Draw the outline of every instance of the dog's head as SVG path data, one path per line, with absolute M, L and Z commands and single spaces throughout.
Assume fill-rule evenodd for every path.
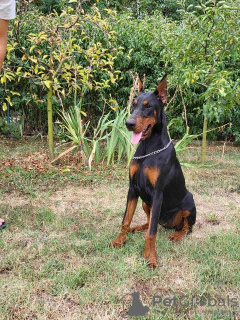
M 139 89 L 139 95 L 134 99 L 131 110 L 131 114 L 126 122 L 126 126 L 129 131 L 133 131 L 132 138 L 132 143 L 137 144 L 138 142 L 149 138 L 152 133 L 152 129 L 157 122 L 161 121 L 161 114 L 163 107 L 167 100 L 167 79 L 165 75 L 159 83 L 155 91 L 153 92 L 144 92 L 142 83 L 140 80 Z

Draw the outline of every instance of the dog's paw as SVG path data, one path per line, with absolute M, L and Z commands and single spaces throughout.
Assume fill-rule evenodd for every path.
M 155 269 L 158 265 L 157 256 L 155 252 L 151 252 L 150 254 L 146 254 L 145 252 L 144 256 L 145 260 L 146 260 L 147 264 L 150 269 Z
M 147 264 L 150 269 L 154 269 L 158 266 L 157 257 L 155 256 L 156 257 L 151 257 L 147 259 Z
M 117 248 L 121 248 L 122 244 L 114 240 L 108 245 L 111 247 Z
M 115 238 L 117 239 L 113 240 L 110 244 L 110 247 L 113 247 L 118 249 L 122 247 L 126 240 Z
M 157 264 L 158 266 L 157 262 L 153 261 L 155 262 L 149 262 L 148 260 L 148 265 L 149 269 L 155 270 L 153 269 L 157 268 Z
M 180 231 L 181 232 L 176 232 L 172 234 L 170 234 L 169 239 L 170 240 L 176 242 L 174 241 L 178 241 L 182 239 L 185 235 L 185 233 Z

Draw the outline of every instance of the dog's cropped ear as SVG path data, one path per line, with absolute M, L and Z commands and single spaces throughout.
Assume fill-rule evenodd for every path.
M 142 93 L 140 92 L 144 91 L 144 85 L 143 80 L 142 82 L 139 72 L 138 74 L 138 80 L 139 78 L 138 85 L 138 93 Z
M 143 83 L 139 78 L 138 92 L 139 93 L 141 93 L 143 90 Z
M 167 75 L 165 75 L 160 82 L 159 82 L 155 91 L 155 93 L 160 99 L 163 103 L 164 105 L 167 101 Z

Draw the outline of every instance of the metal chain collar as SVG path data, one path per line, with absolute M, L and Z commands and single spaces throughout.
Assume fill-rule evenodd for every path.
M 157 154 L 167 149 L 170 145 L 172 141 L 171 138 L 169 142 L 164 148 L 163 148 L 159 150 L 157 150 L 145 155 L 136 157 L 133 157 L 132 160 L 142 159 L 147 157 L 153 155 Z

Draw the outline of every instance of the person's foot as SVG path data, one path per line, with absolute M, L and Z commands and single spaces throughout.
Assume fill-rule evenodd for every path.
M 6 224 L 4 220 L 0 218 L 0 230 L 6 227 Z

